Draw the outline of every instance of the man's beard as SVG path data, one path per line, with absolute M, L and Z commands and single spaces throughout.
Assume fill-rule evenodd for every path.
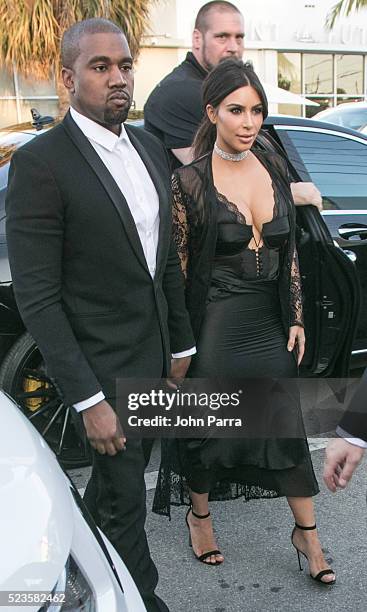
M 104 112 L 104 123 L 107 125 L 117 125 L 122 123 L 126 121 L 130 109 L 131 103 L 129 103 L 126 107 L 118 110 L 106 109 Z

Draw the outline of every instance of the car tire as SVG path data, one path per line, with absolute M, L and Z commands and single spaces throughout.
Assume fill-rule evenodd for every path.
M 25 332 L 15 342 L 3 360 L 0 370 L 0 385 L 17 403 L 23 412 L 45 439 L 58 458 L 63 467 L 68 469 L 88 466 L 91 462 L 91 451 L 89 445 L 78 432 L 82 430 L 77 421 L 78 415 L 73 414 L 70 408 L 64 405 L 54 385 L 46 375 L 43 358 L 35 342 L 29 333 Z

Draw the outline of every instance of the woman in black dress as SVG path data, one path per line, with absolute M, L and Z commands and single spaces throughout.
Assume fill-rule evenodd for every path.
M 276 154 L 263 151 L 253 146 L 267 113 L 267 100 L 260 82 L 251 67 L 238 60 L 229 59 L 220 63 L 207 77 L 202 90 L 206 114 L 195 139 L 195 161 L 177 170 L 173 176 L 174 232 L 186 281 L 187 304 L 197 342 L 197 354 L 193 360 L 189 375 L 198 378 L 233 377 L 252 378 L 256 377 L 295 378 L 303 355 L 305 338 L 303 329 L 301 287 L 295 243 L 295 215 L 285 161 Z M 292 542 L 296 549 L 307 557 L 311 576 L 324 584 L 332 584 L 335 580 L 334 572 L 327 565 L 317 536 L 312 497 L 318 490 L 306 439 L 260 439 L 229 439 L 180 440 L 167 444 L 162 460 L 153 510 L 162 513 L 169 511 L 170 503 L 191 503 L 186 518 L 195 557 L 207 564 L 220 564 L 224 559 L 216 545 L 207 499 L 252 498 L 286 496 L 295 519 Z M 294 405 L 289 407 L 290 418 L 296 418 Z

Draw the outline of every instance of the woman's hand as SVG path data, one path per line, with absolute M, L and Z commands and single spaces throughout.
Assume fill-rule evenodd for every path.
M 313 205 L 317 207 L 319 211 L 323 211 L 322 197 L 320 192 L 316 186 L 311 182 L 299 182 L 295 183 L 291 183 L 291 190 L 294 202 L 296 206 L 309 205 Z
M 296 325 L 290 327 L 289 332 L 289 337 L 288 341 L 287 348 L 290 352 L 294 350 L 295 346 L 297 347 L 297 365 L 299 366 L 302 360 L 304 354 L 305 346 L 305 336 L 303 327 Z

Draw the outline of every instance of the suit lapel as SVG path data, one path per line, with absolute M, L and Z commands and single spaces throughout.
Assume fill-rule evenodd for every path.
M 158 194 L 159 200 L 159 214 L 160 218 L 159 231 L 159 236 L 156 261 L 157 271 L 164 260 L 169 246 L 169 242 L 166 237 L 171 234 L 171 213 L 170 208 L 171 196 L 150 156 L 147 151 L 142 145 L 134 132 L 130 129 L 128 125 L 125 125 L 130 141 L 140 156 L 152 180 Z
M 131 211 L 124 196 L 105 165 L 100 158 L 87 138 L 73 120 L 69 112 L 68 112 L 63 120 L 63 124 L 69 136 L 97 176 L 114 205 L 118 213 L 125 228 L 128 239 L 137 258 L 149 274 L 149 272 L 141 243 Z

